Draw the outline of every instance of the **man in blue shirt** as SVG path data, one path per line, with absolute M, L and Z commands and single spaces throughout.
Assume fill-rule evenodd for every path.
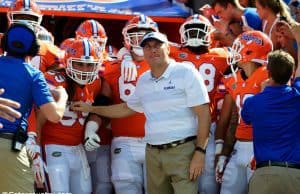
M 0 169 L 1 173 L 0 178 L 0 187 L 2 191 L 17 192 L 33 192 L 33 176 L 29 167 L 29 163 L 25 148 L 21 145 L 27 140 L 27 118 L 30 113 L 33 103 L 37 105 L 46 118 L 52 122 L 59 122 L 63 115 L 66 103 L 68 97 L 65 90 L 61 88 L 56 89 L 50 92 L 42 73 L 30 64 L 26 62 L 29 58 L 34 56 L 38 53 L 39 49 L 36 35 L 32 28 L 26 23 L 18 23 L 10 26 L 7 32 L 5 33 L 1 44 L 6 55 L 0 57 L 0 88 L 6 89 L 2 97 L 18 102 L 21 106 L 18 109 L 22 116 L 11 121 L 1 118 L 0 119 L 2 126 L 0 130 Z M 35 176 L 40 176 L 42 164 L 39 155 L 35 155 L 32 162 Z M 56 97 L 55 103 L 52 94 Z
M 293 75 L 295 64 L 294 59 L 286 52 L 277 50 L 269 54 L 267 67 L 269 72 L 269 80 L 264 90 L 260 93 L 247 99 L 241 112 L 242 117 L 245 122 L 251 124 L 253 128 L 253 134 L 254 154 L 256 161 L 256 169 L 250 182 L 249 190 L 249 194 L 280 194 L 284 193 L 295 194 L 300 194 L 300 187 L 299 183 L 300 177 L 300 105 L 300 66 L 297 68 L 293 85 L 289 87 L 288 83 Z M 298 47 L 300 44 L 300 26 L 299 24 L 292 27 L 292 31 L 297 41 Z M 300 58 L 300 51 L 298 51 L 298 62 Z

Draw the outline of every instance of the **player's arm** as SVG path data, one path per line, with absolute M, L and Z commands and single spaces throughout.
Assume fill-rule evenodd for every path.
M 87 151 L 91 151 L 95 150 L 100 147 L 100 142 L 101 140 L 99 135 L 98 134 L 99 129 L 101 125 L 105 126 L 110 122 L 108 118 L 104 117 L 100 117 L 100 116 L 94 113 L 90 113 L 86 119 L 85 129 L 84 146 Z M 112 102 L 111 98 L 112 94 L 111 90 L 108 83 L 107 83 L 103 77 L 101 77 L 101 89 L 100 93 L 94 100 L 93 106 L 106 106 L 111 104 Z
M 234 101 L 230 95 L 231 94 L 226 94 L 224 97 L 224 98 L 220 114 L 220 116 L 217 122 L 215 136 L 215 140 L 216 148 L 215 153 L 216 155 L 220 155 L 223 149 L 224 141 L 225 141 L 225 137 L 227 133 L 229 124 L 231 120 L 231 118 L 233 111 L 233 107 L 235 106 Z
M 233 149 L 234 145 L 236 141 L 235 134 L 238 123 L 238 113 L 237 108 L 238 107 L 234 106 L 232 108 L 231 116 L 228 129 L 225 136 L 224 145 L 222 150 L 221 155 L 229 156 L 231 153 Z

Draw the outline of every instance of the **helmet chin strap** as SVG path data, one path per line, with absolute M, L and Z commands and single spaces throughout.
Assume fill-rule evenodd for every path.
M 142 57 L 144 56 L 143 49 L 140 47 L 132 47 L 132 50 L 137 56 Z

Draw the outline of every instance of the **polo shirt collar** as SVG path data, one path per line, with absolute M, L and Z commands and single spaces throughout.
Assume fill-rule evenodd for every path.
M 172 59 L 170 59 L 170 61 L 166 69 L 162 75 L 158 78 L 153 77 L 151 73 L 151 75 L 150 79 L 153 80 L 160 80 L 164 78 L 169 78 L 171 73 L 174 68 L 175 64 L 175 61 Z

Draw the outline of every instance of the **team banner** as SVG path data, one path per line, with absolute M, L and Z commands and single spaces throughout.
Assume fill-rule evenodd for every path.
M 135 15 L 141 13 L 143 13 L 148 16 L 177 17 L 186 17 L 190 14 L 185 8 L 177 4 L 172 3 L 167 0 L 36 0 L 37 4 L 39 5 L 40 9 L 49 12 L 49 11 L 62 12 L 75 12 L 100 13 L 130 15 Z M 11 0 L 0 0 L 0 6 L 4 8 L 9 6 L 15 1 Z

